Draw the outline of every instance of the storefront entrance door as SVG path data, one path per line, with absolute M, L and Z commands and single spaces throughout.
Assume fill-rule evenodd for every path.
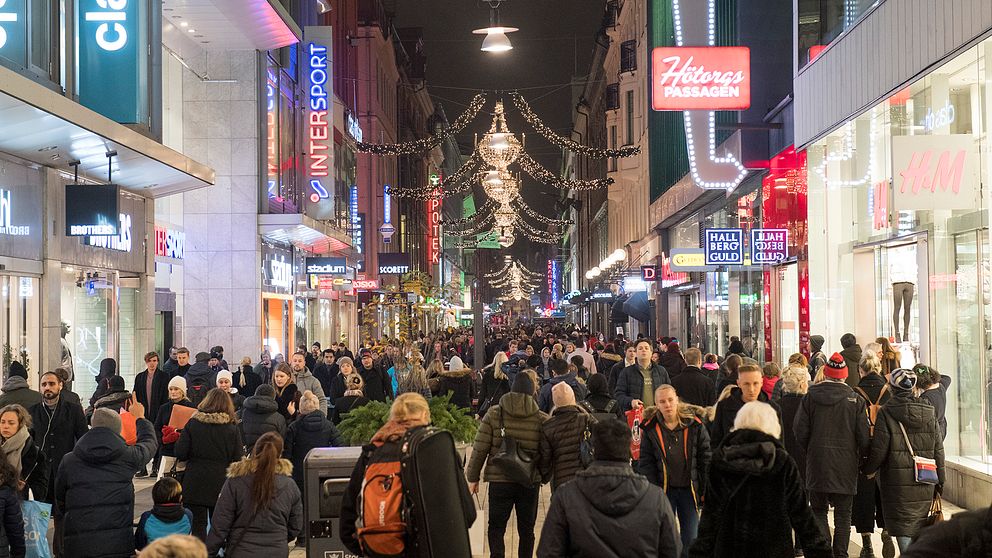
M 774 302 L 772 307 L 773 317 L 773 336 L 774 344 L 772 350 L 773 360 L 784 368 L 788 361 L 789 356 L 799 351 L 798 265 L 794 263 L 776 268 L 772 272 L 773 281 L 771 295 Z
M 696 332 L 698 307 L 698 291 L 694 290 L 679 296 L 679 330 L 677 334 L 681 342 L 683 347 L 688 347 L 695 346 L 699 339 L 697 330 Z

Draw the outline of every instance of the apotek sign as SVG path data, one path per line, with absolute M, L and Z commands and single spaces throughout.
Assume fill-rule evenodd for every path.
M 308 149 L 306 159 L 306 165 L 309 187 L 308 198 L 311 203 L 318 204 L 329 199 L 328 187 L 331 183 L 330 173 L 333 166 L 333 141 L 331 103 L 328 84 L 331 77 L 331 59 L 330 55 L 331 31 L 329 27 L 307 27 L 305 32 L 307 39 L 305 56 L 308 81 L 307 120 L 306 124 Z M 319 211 L 310 213 L 318 217 L 329 216 L 334 209 L 329 207 L 325 216 Z
M 741 110 L 750 108 L 750 53 L 748 47 L 656 47 L 652 53 L 652 109 L 659 110 Z

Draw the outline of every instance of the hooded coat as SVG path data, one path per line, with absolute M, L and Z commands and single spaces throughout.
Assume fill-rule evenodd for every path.
M 543 527 L 537 552 L 537 558 L 564 558 L 674 557 L 680 555 L 681 543 L 672 509 L 662 490 L 634 472 L 626 462 L 595 461 L 590 467 L 576 474 L 575 479 L 555 490 Z
M 469 482 L 478 482 L 484 465 L 490 457 L 495 456 L 501 448 L 503 439 L 500 433 L 501 424 L 508 436 L 512 436 L 517 442 L 519 447 L 538 456 L 542 424 L 548 419 L 548 415 L 540 411 L 533 397 L 529 394 L 510 392 L 502 397 L 498 405 L 493 406 L 483 419 L 473 445 L 473 449 L 466 473 Z M 488 462 L 485 467 L 483 479 L 487 482 L 513 482 L 504 473 L 498 465 Z M 540 471 L 535 467 L 533 479 L 534 485 L 540 481 Z
M 852 388 L 858 385 L 860 378 L 858 372 L 858 366 L 863 354 L 861 346 L 856 343 L 854 343 L 845 348 L 839 353 L 845 361 L 848 371 L 848 375 L 845 381 Z
M 240 422 L 238 426 L 246 448 L 252 448 L 259 437 L 268 432 L 277 432 L 281 438 L 286 436 L 286 420 L 279 411 L 278 404 L 273 397 L 254 395 L 246 399 L 239 413 Z
M 2 387 L 3 394 L 0 398 L 0 408 L 7 405 L 14 404 L 18 404 L 26 409 L 30 409 L 34 405 L 42 401 L 42 396 L 40 392 L 30 389 L 27 380 L 19 376 L 10 376 L 4 383 Z
M 283 456 L 292 461 L 293 469 L 292 477 L 302 492 L 304 477 L 304 460 L 311 449 L 322 447 L 337 447 L 345 445 L 344 441 L 336 427 L 330 422 L 322 411 L 316 410 L 300 418 L 289 425 L 285 435 Z
M 641 426 L 642 432 L 638 470 L 653 484 L 661 487 L 667 492 L 669 479 L 666 450 L 663 450 L 663 440 L 659 439 L 658 430 L 666 429 L 663 417 L 656 407 L 650 407 L 645 409 Z M 675 429 L 683 431 L 683 445 L 680 449 L 686 461 L 690 474 L 693 495 L 698 505 L 705 492 L 706 475 L 711 461 L 711 452 L 708 430 L 697 417 L 685 419 L 680 417 L 680 425 Z
M 185 376 L 187 383 L 187 395 L 194 404 L 198 404 L 209 390 L 216 386 L 216 380 L 217 372 L 211 369 L 206 361 L 197 361 L 190 367 Z M 196 393 L 195 386 L 203 386 L 202 395 L 197 397 Z
M 695 558 L 792 558 L 794 554 L 793 529 L 797 532 L 807 558 L 828 558 L 832 556 L 831 540 L 814 518 L 796 465 L 779 440 L 756 430 L 743 429 L 729 433 L 724 444 L 714 450 L 697 539 L 690 549 L 689 556 Z
M 312 392 L 316 395 L 319 402 L 320 409 L 326 417 L 328 409 L 327 400 L 321 382 L 310 370 L 305 368 L 303 371 L 297 373 L 295 381 L 297 388 L 301 394 L 308 390 Z
M 225 479 L 227 467 L 244 456 L 244 448 L 238 428 L 231 416 L 224 413 L 208 413 L 196 412 L 190 419 L 175 446 L 176 459 L 187 462 L 183 482 L 184 504 L 214 507 Z
M 915 455 L 936 460 L 938 484 L 942 485 L 945 481 L 944 450 L 934 411 L 930 405 L 908 393 L 897 392 L 894 397 L 884 404 L 878 412 L 869 458 L 862 469 L 866 475 L 878 473 L 882 504 L 886 527 L 890 535 L 912 537 L 916 535 L 929 511 L 934 492 L 933 485 L 916 483 L 913 459 L 899 424 L 904 427 Z
M 122 391 L 114 391 L 107 394 L 97 400 L 92 408 L 88 419 L 92 419 L 92 411 L 102 408 L 106 408 L 116 412 L 123 408 L 128 408 L 130 404 L 131 392 L 124 390 Z
M 301 534 L 303 527 L 303 510 L 301 494 L 291 477 L 293 466 L 287 459 L 280 459 L 276 465 L 273 499 L 255 514 L 253 487 L 257 461 L 249 459 L 243 459 L 227 467 L 227 476 L 211 519 L 211 528 L 207 536 L 207 547 L 209 556 L 216 556 L 220 549 L 225 549 L 225 558 L 286 558 L 289 554 L 288 543 Z
M 439 386 L 439 391 L 438 395 L 442 396 L 450 392 L 451 394 L 451 402 L 461 408 L 471 410 L 476 390 L 472 375 L 472 369 L 463 366 L 460 358 L 455 357 L 451 359 L 452 369 L 442 371 Z
M 570 480 L 584 467 L 581 461 L 580 448 L 584 436 L 596 421 L 588 412 L 576 405 L 570 405 L 556 408 L 550 418 L 542 424 L 539 451 L 539 467 L 543 482 L 552 482 L 552 490 L 557 490 L 562 484 Z
M 127 446 L 120 434 L 104 427 L 93 428 L 80 438 L 74 449 L 64 457 L 55 481 L 54 516 L 62 537 L 57 544 L 75 558 L 130 558 L 133 554 L 134 489 L 132 480 L 135 473 L 147 463 L 155 453 L 157 445 L 151 422 L 139 418 L 136 423 L 138 440 L 135 446 Z
M 811 492 L 851 495 L 856 494 L 859 466 L 871 443 L 865 400 L 845 383 L 829 380 L 810 386 L 795 417 L 793 426 L 798 444 L 804 449 L 806 466 L 805 480 L 807 489 Z
M 97 386 L 89 402 L 91 407 L 95 404 L 97 400 L 106 395 L 110 391 L 109 384 L 109 379 L 117 374 L 117 365 L 115 360 L 111 358 L 106 358 L 101 361 L 98 374 L 95 379 Z

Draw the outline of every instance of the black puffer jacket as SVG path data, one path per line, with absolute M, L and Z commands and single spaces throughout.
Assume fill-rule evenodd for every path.
M 641 426 L 642 432 L 638 469 L 640 473 L 645 475 L 649 481 L 667 491 L 669 478 L 666 455 L 662 448 L 663 440 L 659 439 L 658 429 L 665 430 L 664 420 L 655 406 L 645 409 Z M 687 461 L 691 479 L 694 498 L 698 504 L 705 493 L 705 481 L 711 458 L 711 451 L 708 431 L 698 418 L 682 419 L 680 429 L 684 431 L 687 438 L 683 438 L 683 446 L 679 449 Z
M 556 489 L 574 477 L 576 473 L 584 468 L 580 458 L 580 445 L 585 432 L 597 421 L 583 409 L 575 405 L 570 405 L 554 409 L 551 418 L 542 424 L 539 452 L 540 459 L 539 466 L 543 482 L 552 482 L 552 489 Z
M 714 450 L 697 539 L 688 553 L 692 558 L 790 558 L 794 557 L 793 530 L 797 531 L 807 558 L 832 557 L 831 540 L 814 519 L 797 467 L 778 439 L 754 430 L 745 429 L 731 432 L 722 445 Z
M 325 414 L 318 409 L 291 423 L 286 431 L 283 456 L 291 460 L 293 467 L 293 478 L 302 491 L 303 484 L 304 460 L 309 451 L 315 448 L 326 447 L 336 447 L 345 445 L 337 429 L 327 418 Z
M 806 465 L 805 450 L 797 440 L 793 426 L 798 412 L 805 395 L 796 393 L 784 393 L 778 403 L 782 411 L 783 424 L 787 426 L 783 430 L 783 443 L 786 450 L 796 463 L 798 467 L 801 477 L 805 479 L 806 469 Z
M 574 480 L 555 491 L 543 527 L 537 552 L 538 558 L 675 557 L 680 555 L 681 544 L 671 506 L 661 489 L 634 472 L 626 462 L 595 461 L 590 467 L 578 473 Z
M 712 406 L 716 401 L 716 391 L 715 382 L 698 367 L 689 365 L 685 367 L 679 375 L 672 378 L 672 384 L 675 388 L 680 401 L 703 407 Z
M 827 380 L 809 387 L 808 393 L 801 403 L 793 424 L 797 443 L 806 451 L 806 488 L 811 492 L 852 495 L 856 494 L 859 466 L 870 445 L 869 424 L 865 410 L 867 402 L 845 383 Z
M 905 441 L 900 424 L 904 427 L 916 456 L 936 460 L 939 485 L 945 482 L 944 451 L 933 408 L 920 399 L 904 393 L 898 393 L 879 410 L 869 457 L 863 469 L 868 476 L 878 471 L 883 513 L 887 530 L 893 536 L 915 536 L 928 512 L 932 501 L 934 489 L 932 485 L 916 483 L 913 458 Z
M 208 413 L 196 412 L 190 419 L 176 444 L 175 453 L 178 460 L 187 462 L 183 482 L 183 499 L 186 504 L 212 507 L 215 505 L 226 476 L 227 467 L 244 456 L 242 440 L 237 426 L 231 417 L 225 413 Z
M 278 405 L 273 397 L 259 396 L 255 395 L 247 398 L 243 404 L 239 414 L 240 421 L 238 427 L 241 433 L 246 448 L 251 449 L 259 437 L 268 432 L 275 432 L 284 438 L 286 433 L 286 420 L 278 410 Z
M 450 392 L 451 394 L 451 402 L 461 408 L 471 410 L 472 406 L 473 398 L 475 394 L 475 384 L 472 378 L 472 369 L 468 368 L 464 368 L 459 370 L 446 370 L 441 373 L 438 396 L 442 396 Z
M 21 507 L 21 501 L 13 487 L 3 485 L 0 489 L 0 521 L 2 521 L 2 530 L 0 530 L 0 558 L 23 558 L 26 554 L 24 523 Z
M 484 465 L 490 457 L 498 453 L 502 444 L 500 429 L 502 423 L 507 434 L 516 440 L 520 448 L 532 452 L 536 458 L 539 451 L 542 424 L 548 419 L 548 415 L 540 411 L 533 396 L 521 393 L 509 392 L 500 399 L 499 405 L 493 406 L 481 422 L 474 444 L 466 474 L 468 482 L 478 482 Z M 484 477 L 485 482 L 511 482 L 499 467 L 490 462 L 485 468 Z M 540 471 L 536 469 L 533 480 L 536 485 L 540 480 Z
M 228 466 L 227 479 L 224 483 L 211 520 L 211 528 L 206 540 L 209 556 L 216 556 L 220 549 L 225 549 L 225 558 L 286 558 L 289 554 L 288 542 L 293 541 L 303 530 L 303 511 L 300 491 L 290 477 L 293 467 L 289 461 L 282 459 L 277 463 L 273 497 L 270 503 L 255 514 L 253 491 L 256 462 L 248 459 L 244 459 Z
M 134 446 L 127 446 L 120 434 L 104 427 L 93 428 L 80 438 L 73 451 L 64 457 L 56 478 L 54 518 L 60 525 L 61 540 L 57 544 L 65 550 L 65 556 L 76 558 L 116 557 L 127 558 L 133 556 L 134 542 L 132 526 L 134 518 L 134 500 L 133 475 L 154 456 L 157 445 L 152 424 L 143 418 L 136 421 L 138 443 Z
M 501 371 L 497 372 L 494 366 L 490 365 L 483 369 L 483 373 L 479 395 L 479 414 L 482 418 L 490 408 L 498 403 L 502 396 L 509 392 L 510 388 L 510 384 L 507 375 Z

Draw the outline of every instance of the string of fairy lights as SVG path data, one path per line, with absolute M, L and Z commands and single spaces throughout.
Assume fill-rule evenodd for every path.
M 518 260 L 508 260 L 501 269 L 496 272 L 484 274 L 485 278 L 490 279 L 490 285 L 504 293 L 497 299 L 503 301 L 517 301 L 525 299 L 536 290 L 543 280 L 543 275 L 526 269 Z
M 457 238 L 455 246 L 465 248 L 476 246 L 478 237 L 484 233 L 488 239 L 494 232 L 501 246 L 508 247 L 514 243 L 518 233 L 532 242 L 555 245 L 562 239 L 571 220 L 546 217 L 525 203 L 520 194 L 520 176 L 509 168 L 514 165 L 536 181 L 558 189 L 584 191 L 604 188 L 613 183 L 613 179 L 573 180 L 559 177 L 536 161 L 526 152 L 526 135 L 513 133 L 507 125 L 504 102 L 497 99 L 489 129 L 477 140 L 470 156 L 459 168 L 440 183 L 416 187 L 389 187 L 387 191 L 393 196 L 423 201 L 441 199 L 470 191 L 475 184 L 480 184 L 488 199 L 474 215 L 465 218 L 444 220 L 440 223 L 445 236 Z M 445 130 L 414 141 L 394 144 L 358 144 L 358 151 L 377 155 L 404 155 L 426 152 L 463 130 L 477 118 L 489 101 L 487 93 L 483 92 L 475 96 L 466 110 Z M 639 146 L 627 146 L 617 149 L 605 149 L 584 145 L 558 134 L 544 123 L 520 93 L 512 90 L 509 94 L 515 108 L 535 131 L 557 147 L 593 158 L 621 158 L 639 154 Z

